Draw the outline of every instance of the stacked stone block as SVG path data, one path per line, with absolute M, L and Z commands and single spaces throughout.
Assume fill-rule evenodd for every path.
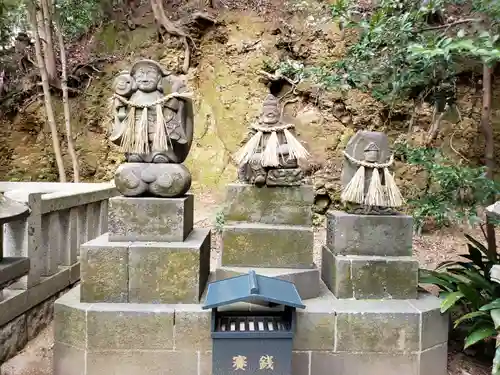
M 328 212 L 328 239 L 323 251 L 321 274 L 313 262 L 313 235 L 311 211 L 313 191 L 311 186 L 260 188 L 242 183 L 228 186 L 223 233 L 222 263 L 213 275 L 216 280 L 247 273 L 251 268 L 258 273 L 294 282 L 306 306 L 304 310 L 297 310 L 297 325 L 293 344 L 292 375 L 365 375 L 446 375 L 448 319 L 439 312 L 440 301 L 435 297 L 417 292 L 417 263 L 411 257 L 411 217 L 367 217 L 336 212 Z M 134 375 L 140 372 L 152 375 L 179 374 L 212 375 L 212 342 L 210 332 L 211 312 L 201 308 L 208 274 L 210 235 L 209 230 L 193 229 L 192 196 L 175 199 L 115 198 L 109 201 L 109 233 L 81 246 L 82 283 L 55 303 L 55 375 Z M 241 304 L 228 309 L 261 310 L 262 306 Z
M 55 350 L 54 359 L 55 375 L 96 375 L 107 374 L 134 375 L 140 372 L 152 375 L 175 374 L 209 374 L 211 369 L 210 311 L 202 310 L 200 301 L 208 280 L 210 271 L 210 229 L 193 228 L 194 199 L 191 194 L 178 198 L 156 198 L 148 197 L 132 198 L 120 196 L 109 200 L 108 228 L 107 233 L 81 245 L 81 284 L 55 302 Z
M 113 197 L 109 202 L 108 233 L 86 243 L 81 246 L 81 302 L 94 303 L 98 302 L 163 303 L 198 303 L 203 292 L 209 275 L 210 257 L 210 229 L 193 228 L 194 198 L 191 194 L 180 198 L 141 198 Z
M 318 297 L 320 282 L 319 271 L 313 261 L 313 252 L 314 238 L 311 209 L 315 195 L 311 186 L 264 187 L 260 188 L 250 184 L 236 183 L 227 186 L 224 216 L 225 221 L 222 233 L 222 256 L 221 267 L 216 270 L 216 279 L 219 280 L 247 273 L 251 269 L 262 275 L 275 277 L 294 282 L 302 299 Z
M 311 372 L 319 375 L 333 372 L 348 375 L 365 373 L 391 375 L 403 374 L 428 375 L 445 375 L 447 371 L 448 316 L 440 314 L 440 300 L 432 295 L 418 292 L 418 261 L 412 257 L 413 219 L 405 215 L 362 215 L 330 210 L 327 214 L 327 238 L 322 250 L 321 276 L 328 290 L 324 299 L 332 302 L 335 315 L 334 345 L 321 353 L 312 351 L 310 359 Z
M 364 215 L 350 214 L 338 211 L 329 211 L 327 215 L 327 235 L 326 244 L 322 250 L 322 279 L 337 298 L 376 299 L 413 299 L 417 297 L 418 277 L 418 261 L 412 257 L 412 244 L 413 222 L 412 217 L 404 215 Z

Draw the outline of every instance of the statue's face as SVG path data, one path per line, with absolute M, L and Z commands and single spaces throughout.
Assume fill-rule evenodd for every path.
M 365 161 L 372 163 L 377 162 L 379 158 L 379 151 L 373 150 L 369 150 L 371 151 L 364 151 Z
M 276 124 L 279 120 L 280 114 L 278 109 L 271 109 L 265 108 L 260 119 L 266 124 Z
M 115 83 L 115 92 L 119 95 L 123 95 L 121 96 L 127 95 L 131 93 L 133 88 L 133 79 L 130 75 L 126 74 L 124 74 L 117 77 Z
M 156 90 L 159 81 L 161 76 L 157 69 L 153 66 L 144 65 L 138 68 L 135 73 L 134 77 L 136 81 L 138 89 L 144 92 L 152 92 Z

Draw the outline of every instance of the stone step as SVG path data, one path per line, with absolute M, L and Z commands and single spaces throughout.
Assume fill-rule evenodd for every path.
M 313 264 L 313 230 L 311 226 L 262 224 L 258 223 L 226 223 L 223 228 L 222 235 L 222 266 L 262 267 L 283 268 L 311 268 Z
M 314 202 L 314 191 L 312 186 L 306 185 L 294 187 L 264 187 L 260 188 L 250 184 L 235 183 L 228 185 L 226 192 L 226 200 L 224 212 L 225 220 L 228 221 L 273 224 L 302 225 L 312 225 L 312 215 L 311 208 Z
M 337 298 L 374 299 L 401 299 L 416 298 L 418 285 L 418 270 L 419 264 L 417 260 L 408 256 L 393 257 L 387 256 L 335 255 L 324 245 L 322 251 L 322 261 L 321 278 Z
M 413 219 L 411 216 L 401 215 L 367 215 L 351 214 L 340 211 L 327 211 L 327 233 L 326 244 L 332 253 L 342 255 L 362 255 L 385 256 L 412 256 Z
M 265 276 L 272 277 L 292 282 L 295 286 L 300 296 L 303 300 L 318 297 L 320 290 L 320 274 L 319 269 L 315 267 L 310 269 L 277 268 L 262 268 L 240 267 L 221 267 L 216 269 L 215 274 L 215 280 L 221 280 L 237 276 L 244 274 L 248 274 L 249 270 L 254 270 L 258 274 Z
M 192 194 L 188 194 L 178 198 L 165 198 L 143 197 L 134 198 L 121 196 L 115 197 L 109 199 L 108 217 L 108 223 L 109 241 L 115 242 L 132 241 L 152 241 L 177 242 L 184 241 L 188 236 L 193 228 L 194 204 L 194 198 Z
M 209 229 L 197 228 L 192 230 L 188 238 L 182 242 L 110 242 L 107 233 L 81 246 L 81 280 L 82 302 L 93 303 L 97 302 L 164 303 L 198 303 L 203 292 L 209 275 L 210 267 L 210 251 L 211 235 Z
M 297 310 L 297 323 L 293 339 L 292 374 L 297 375 L 351 375 L 355 374 L 412 375 L 446 375 L 448 315 L 440 313 L 440 299 L 427 294 L 420 294 L 416 300 L 381 300 L 377 301 L 339 300 L 322 284 L 320 296 L 303 302 L 307 308 Z M 76 287 L 55 302 L 54 307 L 54 375 L 96 375 L 118 373 L 126 375 L 134 375 L 141 371 L 150 375 L 158 375 L 179 373 L 212 374 L 212 339 L 210 334 L 211 310 L 205 310 L 198 304 L 135 304 L 103 303 L 89 304 L 80 302 L 80 287 Z M 258 361 L 258 351 L 247 351 L 248 361 Z M 238 340 L 235 340 L 235 350 L 238 355 Z M 229 362 L 226 373 L 233 371 Z

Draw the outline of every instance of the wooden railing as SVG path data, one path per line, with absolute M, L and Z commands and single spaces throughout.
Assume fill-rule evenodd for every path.
M 79 258 L 79 246 L 83 243 L 107 232 L 107 219 L 108 199 L 118 194 L 112 183 L 87 184 L 33 183 L 12 183 L 0 182 L 0 191 L 8 198 L 27 205 L 31 211 L 27 217 L 3 224 L 3 245 L 0 249 L 4 259 L 0 263 L 0 280 L 4 290 L 0 292 L 0 329 L 11 321 L 21 316 L 41 303 L 53 297 L 79 280 L 80 275 Z M 20 262 L 16 272 L 11 271 L 15 268 L 11 264 L 14 260 Z

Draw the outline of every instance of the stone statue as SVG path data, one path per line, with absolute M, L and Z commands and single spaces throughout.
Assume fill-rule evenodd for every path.
M 245 140 L 245 144 L 235 156 L 239 166 L 238 177 L 240 181 L 262 186 L 287 186 L 300 185 L 303 178 L 302 170 L 298 166 L 298 160 L 307 158 L 309 154 L 296 138 L 293 133 L 294 124 L 282 121 L 278 98 L 270 94 L 264 99 L 262 110 L 258 121 L 250 127 L 249 133 Z
M 115 182 L 120 192 L 125 195 L 135 196 L 147 193 L 154 195 L 170 197 L 184 195 L 191 186 L 191 177 L 189 171 L 181 164 L 187 157 L 192 144 L 194 127 L 193 112 L 191 94 L 187 93 L 185 84 L 180 78 L 165 71 L 158 62 L 150 60 L 140 60 L 133 65 L 130 71 L 122 71 L 116 77 L 113 86 L 114 91 L 112 105 L 113 125 L 110 140 L 124 151 L 127 163 L 120 166 L 115 174 Z
M 403 205 L 404 201 L 392 175 L 389 170 L 394 161 L 393 155 L 390 154 L 388 138 L 386 134 L 378 132 L 358 131 L 349 141 L 343 154 L 345 158 L 341 178 L 343 188 L 341 196 L 341 200 L 346 203 L 353 203 L 355 212 L 382 214 L 393 213 L 392 209 Z

